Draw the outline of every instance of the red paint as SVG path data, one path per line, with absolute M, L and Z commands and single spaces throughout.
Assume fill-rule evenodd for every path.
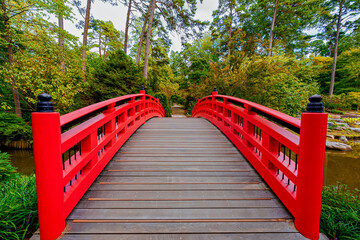
M 75 111 L 62 116 L 58 113 L 49 112 L 43 113 L 32 113 L 33 133 L 34 148 L 39 216 L 40 234 L 41 239 L 50 240 L 56 239 L 65 228 L 65 219 L 71 212 L 83 195 L 110 160 L 131 135 L 147 120 L 153 117 L 164 117 L 165 113 L 158 99 L 146 94 L 142 89 L 139 94 L 128 95 L 101 102 Z M 61 127 L 102 108 L 106 108 L 103 112 L 68 130 L 61 134 Z M 73 148 L 77 144 L 81 146 L 81 152 L 72 150 L 70 154 L 71 165 L 69 159 L 68 150 Z M 63 171 L 62 156 L 65 152 L 65 168 Z M 126 101 L 126 103 L 116 107 L 116 102 Z M 98 130 L 102 126 L 102 135 L 98 137 Z
M 65 226 L 64 205 L 63 200 L 64 196 L 62 184 L 61 141 L 60 122 L 60 114 L 52 112 L 50 113 L 32 113 L 32 120 L 33 138 L 35 165 L 35 169 L 37 189 L 37 195 L 39 219 L 39 223 L 41 231 L 41 240 L 54 239 L 60 235 Z
M 207 119 L 219 128 L 233 143 L 249 161 L 295 218 L 295 227 L 306 237 L 314 240 L 319 238 L 319 230 L 323 176 L 327 123 L 327 113 L 302 113 L 301 121 L 285 114 L 258 104 L 241 99 L 218 94 L 214 91 L 212 95 L 199 99 L 192 112 L 192 117 L 202 117 Z M 300 130 L 300 137 L 278 125 L 255 113 L 260 112 L 277 119 Z M 279 152 L 279 143 L 292 151 L 292 156 L 289 165 L 289 151 L 284 155 L 283 150 Z M 294 164 L 296 160 L 295 154 L 298 154 L 298 165 Z

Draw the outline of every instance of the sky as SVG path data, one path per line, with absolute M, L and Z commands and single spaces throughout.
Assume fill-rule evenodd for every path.
M 105 21 L 112 21 L 114 25 L 117 30 L 125 31 L 125 26 L 127 10 L 127 7 L 119 3 L 118 6 L 112 6 L 108 3 L 104 3 L 98 0 L 94 0 L 91 8 L 91 12 L 94 18 Z M 202 4 L 198 1 L 198 9 L 196 14 L 196 18 L 203 21 L 212 21 L 212 12 L 217 8 L 218 4 L 218 0 L 203 0 Z M 64 28 L 72 34 L 78 37 L 81 42 L 82 40 L 82 29 L 77 29 L 75 26 L 76 22 L 82 18 L 78 13 L 78 9 L 74 8 L 73 13 L 74 11 L 76 20 L 73 22 L 65 21 Z M 172 40 L 173 44 L 170 50 L 177 51 L 181 51 L 181 44 L 180 39 L 175 33 L 170 33 L 170 39 Z M 86 0 L 82 0 L 83 6 L 87 5 L 86 4 Z M 49 19 L 56 22 L 56 18 Z

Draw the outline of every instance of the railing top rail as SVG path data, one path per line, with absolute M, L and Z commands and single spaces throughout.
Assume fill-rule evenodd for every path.
M 60 124 L 63 130 L 75 124 L 80 120 L 81 122 L 81 119 L 86 118 L 90 115 L 92 116 L 95 114 L 103 112 L 105 110 L 107 110 L 109 105 L 123 101 L 128 99 L 135 98 L 141 96 L 145 95 L 144 94 L 129 94 L 131 95 L 127 95 L 114 98 L 104 101 L 96 103 L 63 115 L 60 118 Z M 155 99 L 155 98 L 149 95 L 146 95 L 148 97 Z
M 231 102 L 236 102 L 249 106 L 251 111 L 252 111 L 268 118 L 283 125 L 283 126 L 287 127 L 292 130 L 299 133 L 300 131 L 300 120 L 286 114 L 270 108 L 264 106 L 256 103 L 239 98 L 225 95 L 215 95 L 216 98 L 222 98 L 230 101 Z M 204 100 L 213 97 L 211 96 L 207 96 L 201 99 L 200 98 L 200 103 L 204 98 Z

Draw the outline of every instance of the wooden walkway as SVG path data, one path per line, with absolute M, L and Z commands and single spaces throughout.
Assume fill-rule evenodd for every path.
M 149 239 L 215 240 L 244 239 L 288 239 L 305 239 L 293 226 L 292 217 L 247 161 L 220 131 L 204 119 L 182 118 L 157 118 L 149 121 L 136 132 L 120 150 L 93 184 L 67 219 L 67 226 L 61 239 L 105 240 L 120 239 L 132 240 Z

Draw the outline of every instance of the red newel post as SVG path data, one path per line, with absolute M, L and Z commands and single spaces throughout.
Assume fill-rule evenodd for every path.
M 42 240 L 52 240 L 57 238 L 61 233 L 65 227 L 64 206 L 63 173 L 61 151 L 61 138 L 60 115 L 58 112 L 54 112 L 53 104 L 51 101 L 51 96 L 47 94 L 42 94 L 38 97 L 40 101 L 37 106 L 37 112 L 32 113 L 33 142 L 34 148 L 35 168 L 37 191 L 38 210 L 39 214 L 40 236 Z
M 320 216 L 322 195 L 323 177 L 325 153 L 327 125 L 327 114 L 323 112 L 323 107 L 321 101 L 322 97 L 318 95 L 315 95 L 309 98 L 310 102 L 307 108 L 307 112 L 301 115 L 300 148 L 299 152 L 298 185 L 296 199 L 296 208 L 295 225 L 298 230 L 306 237 L 313 240 L 317 240 L 319 236 Z

